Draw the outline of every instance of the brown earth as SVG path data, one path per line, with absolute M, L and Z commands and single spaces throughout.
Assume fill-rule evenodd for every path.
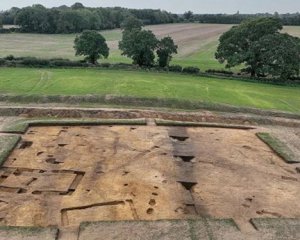
M 215 24 L 170 24 L 168 25 L 157 25 L 146 27 L 151 30 L 160 38 L 167 36 L 171 36 L 179 47 L 178 55 L 181 57 L 188 56 L 200 50 L 203 45 L 206 45 L 211 42 L 217 41 L 221 34 L 229 30 L 233 25 Z
M 219 218 L 233 218 L 243 232 L 251 231 L 250 218 L 300 218 L 300 204 L 298 200 L 300 196 L 299 183 L 300 179 L 294 165 L 287 164 L 270 150 L 268 146 L 259 140 L 255 134 L 256 130 L 247 130 L 208 128 L 162 127 L 154 126 L 96 126 L 94 127 L 33 127 L 28 130 L 17 147 L 0 170 L 0 225 L 9 226 L 37 226 L 45 227 L 57 225 L 62 229 L 77 229 L 81 222 L 129 220 L 189 219 L 204 216 Z

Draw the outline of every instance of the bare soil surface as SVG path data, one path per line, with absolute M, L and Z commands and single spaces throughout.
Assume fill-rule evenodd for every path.
M 36 226 L 40 227 L 59 226 L 63 235 L 65 229 L 71 229 L 76 237 L 79 225 L 83 222 L 131 220 L 191 219 L 200 217 L 233 218 L 243 232 L 254 230 L 249 221 L 253 218 L 300 218 L 300 190 L 299 186 L 300 176 L 293 165 L 287 164 L 255 136 L 256 130 L 241 130 L 233 129 L 138 126 L 61 127 L 31 127 L 0 170 L 0 226 Z M 67 237 L 70 231 L 66 231 L 64 239 L 72 239 Z
M 171 36 L 179 47 L 179 53 L 178 53 L 180 57 L 187 56 L 193 54 L 199 50 L 203 45 L 207 45 L 210 41 L 211 42 L 217 41 L 221 34 L 229 30 L 233 25 L 215 24 L 170 24 L 167 25 L 160 25 L 148 26 L 147 28 L 151 30 L 160 38 L 167 36 Z

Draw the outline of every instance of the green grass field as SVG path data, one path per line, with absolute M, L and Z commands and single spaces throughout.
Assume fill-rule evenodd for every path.
M 287 111 L 289 112 L 300 113 L 300 87 L 279 86 L 233 80 L 229 80 L 209 78 L 169 73 L 162 73 L 131 71 L 86 69 L 37 69 L 15 68 L 0 68 L 0 93 L 24 95 L 86 95 L 91 94 L 106 95 L 106 94 L 147 98 L 172 98 L 180 100 L 205 101 L 212 103 L 220 103 L 238 106 Z
M 211 24 L 169 24 L 167 25 L 160 25 L 148 26 L 145 28 L 152 30 L 158 37 L 169 36 L 173 37 L 179 48 L 179 53 L 174 58 L 173 64 L 179 64 L 183 66 L 197 66 L 204 71 L 208 69 L 224 69 L 224 65 L 218 63 L 214 56 L 218 44 L 218 40 L 221 34 L 229 29 L 233 25 Z M 11 54 L 15 56 L 33 56 L 43 58 L 68 58 L 74 60 L 82 59 L 82 57 L 75 57 L 74 53 L 73 44 L 76 34 L 55 34 L 51 35 L 43 34 L 0 34 L 0 57 L 4 57 Z M 130 63 L 132 60 L 122 56 L 118 48 L 118 42 L 121 38 L 121 32 L 118 28 L 117 30 L 103 31 L 101 32 L 107 40 L 111 50 L 108 60 L 102 60 L 102 62 L 109 62 L 114 63 L 121 62 Z M 300 37 L 300 26 L 286 26 L 283 31 L 296 36 Z

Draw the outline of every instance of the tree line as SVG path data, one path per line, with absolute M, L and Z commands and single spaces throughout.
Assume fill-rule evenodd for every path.
M 234 14 L 194 14 L 190 12 L 189 17 L 190 15 L 190 21 L 195 21 L 201 23 L 206 23 L 227 24 L 239 24 L 245 20 L 258 18 L 261 17 L 274 17 L 280 19 L 283 25 L 289 25 L 300 26 L 300 14 L 299 12 L 290 14 L 291 13 L 285 14 L 280 14 L 276 12 L 273 14 L 268 13 L 260 14 L 242 14 L 238 13 Z
M 59 7 L 51 8 L 47 8 L 42 5 L 38 4 L 32 6 L 19 9 L 14 7 L 7 11 L 1 13 L 0 16 L 1 20 L 4 25 L 20 25 L 20 31 L 28 33 L 47 33 L 51 34 L 56 33 L 78 33 L 84 30 L 102 30 L 119 28 L 124 20 L 130 16 L 133 16 L 139 19 L 145 24 L 160 24 L 176 22 L 177 16 L 168 12 L 159 10 L 145 9 L 138 10 L 136 9 L 127 9 L 119 7 L 109 8 L 89 8 L 80 3 L 76 3 L 70 7 L 64 5 Z
M 240 24 L 242 21 L 259 17 L 275 17 L 281 20 L 283 25 L 300 25 L 300 13 L 288 14 L 281 14 L 277 13 L 271 14 L 267 13 L 263 14 L 242 14 L 238 13 L 234 14 L 195 14 L 190 11 L 183 14 L 173 14 L 162 10 L 144 9 L 128 9 L 119 7 L 109 8 L 94 8 L 86 7 L 80 3 L 76 3 L 69 7 L 65 5 L 58 7 L 50 8 L 46 8 L 42 5 L 38 4 L 29 7 L 21 8 L 14 7 L 9 10 L 0 13 L 0 25 L 19 25 L 22 32 L 41 33 L 77 33 L 86 30 L 102 30 L 119 28 L 124 20 L 131 16 L 135 17 L 140 20 L 146 25 L 173 23 L 193 22 L 202 23 L 235 24 Z
M 219 45 L 215 54 L 216 59 L 221 63 L 225 63 L 227 68 L 238 66 L 246 66 L 242 71 L 254 77 L 266 77 L 279 78 L 282 80 L 292 79 L 299 76 L 300 72 L 300 39 L 285 33 L 281 33 L 283 26 L 280 20 L 274 17 L 263 17 L 244 21 L 240 25 L 232 27 L 230 30 L 222 34 Z M 119 43 L 119 48 L 124 56 L 131 58 L 136 65 L 150 67 L 155 65 L 155 57 L 158 57 L 157 65 L 162 68 L 169 67 L 173 55 L 177 53 L 178 47 L 170 36 L 158 40 L 152 31 L 143 29 L 142 23 L 139 19 L 132 17 L 128 17 L 121 26 L 123 32 L 122 39 Z M 99 58 L 107 58 L 109 55 L 109 49 L 103 36 L 96 31 L 86 30 L 81 35 L 76 37 L 75 42 L 76 55 L 84 55 L 90 63 L 95 64 Z M 194 73 L 196 69 L 191 69 Z

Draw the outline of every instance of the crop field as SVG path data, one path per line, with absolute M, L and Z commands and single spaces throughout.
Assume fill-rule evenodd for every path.
M 146 28 L 153 31 L 158 37 L 171 36 L 179 46 L 179 53 L 175 57 L 173 63 L 185 66 L 195 66 L 199 67 L 203 70 L 212 69 L 223 69 L 224 65 L 219 64 L 217 60 L 213 57 L 217 46 L 219 37 L 224 32 L 230 29 L 233 25 L 217 24 L 170 24 L 164 25 L 147 26 Z M 43 34 L 2 34 L 0 37 L 0 58 L 12 54 L 16 56 L 34 56 L 44 58 L 58 58 L 81 59 L 81 57 L 75 57 L 74 53 L 73 44 L 76 34 L 55 34 L 51 35 Z M 121 55 L 118 49 L 118 42 L 121 38 L 121 30 L 102 31 L 102 33 L 107 40 L 111 50 L 109 59 L 102 61 L 113 62 L 124 62 L 129 63 L 131 60 Z M 296 36 L 300 36 L 300 26 L 287 26 L 283 31 Z
M 87 95 L 91 94 L 100 95 L 111 95 L 147 98 L 155 98 L 200 101 L 212 103 L 219 103 L 247 107 L 266 109 L 280 110 L 300 113 L 300 87 L 277 86 L 273 85 L 232 80 L 219 79 L 170 73 L 162 73 L 135 71 L 105 70 L 85 69 L 51 69 L 11 68 L 0 68 L 0 93 L 5 94 L 28 95 Z

